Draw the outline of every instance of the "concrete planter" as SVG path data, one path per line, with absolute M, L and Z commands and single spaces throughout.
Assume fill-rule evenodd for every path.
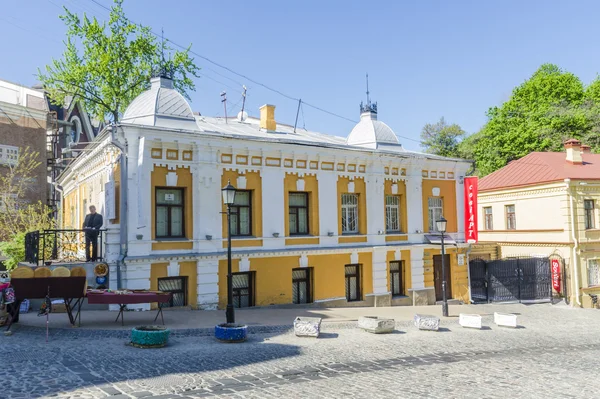
M 132 329 L 131 334 L 131 344 L 136 347 L 143 348 L 156 348 L 163 347 L 167 344 L 170 333 L 170 330 L 163 326 L 141 326 Z
M 295 335 L 299 337 L 303 336 L 308 337 L 313 337 L 317 338 L 320 334 L 321 318 L 307 317 L 297 317 L 294 321 L 294 329 Z
M 462 327 L 480 329 L 482 328 L 482 318 L 480 315 L 476 314 L 465 314 L 461 313 L 459 316 L 459 323 Z
M 219 341 L 229 343 L 235 343 L 244 342 L 247 338 L 247 326 L 238 324 L 229 324 L 226 323 L 215 326 L 215 336 Z
M 505 327 L 516 328 L 517 326 L 517 315 L 513 314 L 500 313 L 496 312 L 494 314 L 494 322 L 496 325 Z
M 394 331 L 395 327 L 395 320 L 386 318 L 381 318 L 373 316 L 360 316 L 358 322 L 358 327 L 368 332 L 378 334 L 386 333 L 390 333 Z
M 440 320 L 438 317 L 429 315 L 422 315 L 416 314 L 414 317 L 414 323 L 416 327 L 420 330 L 433 331 L 438 331 L 439 329 Z

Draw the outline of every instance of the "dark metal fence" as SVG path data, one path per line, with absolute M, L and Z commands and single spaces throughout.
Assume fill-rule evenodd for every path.
M 90 258 L 92 242 L 96 242 L 97 249 L 95 261 L 102 261 L 104 258 L 104 234 L 105 230 L 100 230 L 96 232 L 98 234 L 88 235 L 90 243 L 90 254 L 86 254 L 86 231 L 70 229 L 56 230 L 48 230 L 36 231 L 27 233 L 25 239 L 25 261 L 36 265 L 50 263 L 63 263 L 86 262 Z
M 505 259 L 493 260 L 474 259 L 469 262 L 470 273 L 471 295 L 473 302 L 477 303 L 551 300 L 553 294 L 550 257 L 514 257 Z M 564 271 L 564 263 L 561 258 L 562 267 Z

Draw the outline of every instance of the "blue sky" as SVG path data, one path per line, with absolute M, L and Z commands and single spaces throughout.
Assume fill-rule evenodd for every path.
M 443 115 L 449 122 L 458 123 L 469 133 L 476 132 L 485 122 L 487 109 L 508 99 L 513 88 L 529 77 L 543 63 L 550 62 L 578 75 L 586 85 L 600 73 L 600 53 L 598 49 L 600 2 L 592 1 L 378 1 L 327 0 L 279 1 L 191 1 L 125 0 L 125 11 L 133 21 L 151 26 L 156 32 L 163 28 L 166 37 L 180 44 L 192 44 L 196 52 L 270 87 L 353 120 L 359 119 L 359 103 L 365 99 L 365 73 L 369 72 L 371 97 L 379 106 L 379 119 L 391 126 L 407 149 L 419 149 L 418 138 L 424 124 L 436 122 Z M 0 0 L 0 37 L 4 38 L 0 58 L 0 78 L 28 85 L 34 84 L 36 70 L 62 54 L 65 29 L 58 17 L 61 5 L 105 19 L 109 13 L 89 0 Z M 241 83 L 249 87 L 246 110 L 257 116 L 259 106 L 266 103 L 276 104 L 276 120 L 294 124 L 297 104 L 197 57 L 202 77 L 196 81 L 197 91 L 191 94 L 193 109 L 207 115 L 224 115 L 219 93 L 227 91 L 231 114 L 240 111 Z M 344 136 L 352 129 L 353 123 L 304 106 L 298 124 L 312 130 Z M 108 7 L 111 0 L 96 0 Z

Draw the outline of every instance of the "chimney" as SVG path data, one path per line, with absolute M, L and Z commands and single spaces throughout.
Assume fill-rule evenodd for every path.
M 591 147 L 587 145 L 581 145 L 581 150 L 582 154 L 591 154 Z
M 578 165 L 583 164 L 582 154 L 581 149 L 582 149 L 581 142 L 576 139 L 570 139 L 564 142 L 564 146 L 566 150 L 566 161 L 573 164 Z
M 260 109 L 260 128 L 269 131 L 276 131 L 276 122 L 274 117 L 275 107 L 274 105 L 264 104 Z

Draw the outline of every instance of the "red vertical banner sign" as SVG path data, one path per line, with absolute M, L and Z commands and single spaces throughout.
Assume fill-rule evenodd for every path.
M 478 216 L 477 205 L 478 183 L 478 177 L 464 177 L 465 213 L 465 238 L 468 243 L 476 243 L 478 240 Z
M 554 290 L 558 293 L 562 292 L 561 291 L 561 276 L 560 274 L 561 270 L 560 261 L 557 259 L 552 259 L 551 262 L 552 282 Z

